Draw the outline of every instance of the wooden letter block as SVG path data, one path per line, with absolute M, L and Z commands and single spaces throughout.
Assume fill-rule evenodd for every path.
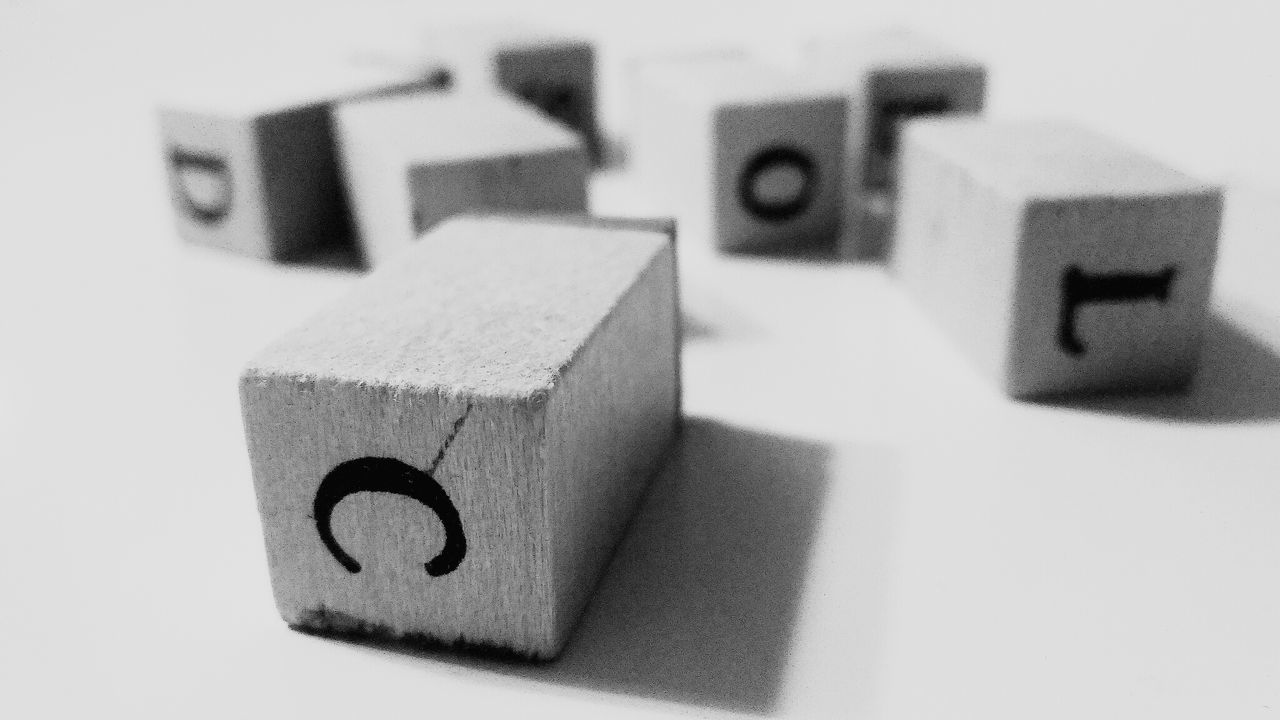
M 579 134 L 593 158 L 598 158 L 602 146 L 597 116 L 595 53 L 592 43 L 586 39 L 517 25 L 490 24 L 435 29 L 414 40 L 410 49 L 390 55 L 384 54 L 371 58 L 375 63 L 400 68 L 413 67 L 423 72 L 444 68 L 456 88 L 465 91 L 506 91 L 533 105 L 549 116 L 566 125 Z
M 990 123 L 972 119 L 913 122 L 906 130 L 899 201 L 898 232 L 891 264 L 902 282 L 986 373 L 1016 397 L 1074 392 L 1173 389 L 1187 384 L 1196 367 L 1210 294 L 1222 205 L 1221 190 L 1191 179 L 1122 146 L 1072 125 L 1052 122 Z
M 342 105 L 337 112 L 344 177 L 355 211 L 361 249 L 367 261 L 376 266 L 404 250 L 425 230 L 453 215 L 474 210 L 581 213 L 587 208 L 587 184 L 590 164 L 581 142 L 573 133 L 518 102 L 496 94 L 477 91 L 372 100 Z
M 806 50 L 812 69 L 823 81 L 845 89 L 849 98 L 848 139 L 846 145 L 850 200 L 846 205 L 845 231 L 842 241 L 842 253 L 854 259 L 879 258 L 885 254 L 892 226 L 877 209 L 893 206 L 899 135 L 904 124 L 913 118 L 957 113 L 970 115 L 983 109 L 987 71 L 979 62 L 910 32 L 890 31 L 860 36 L 814 40 Z
M 679 417 L 679 358 L 673 226 L 668 222 L 469 218 L 452 219 L 429 234 L 395 267 L 376 272 L 343 301 L 268 347 L 245 371 L 240 385 L 246 432 L 277 605 L 286 623 L 307 628 L 500 648 L 539 658 L 554 657 L 565 641 L 649 481 L 672 444 Z
M 348 236 L 349 222 L 334 150 L 332 107 L 338 100 L 371 95 L 419 92 L 434 89 L 432 83 L 421 78 L 366 72 L 333 72 L 317 70 L 313 73 L 258 77 L 243 82 L 228 80 L 226 86 L 201 88 L 165 102 L 159 112 L 162 148 L 180 235 L 188 242 L 221 248 L 256 257 L 286 259 Z
M 827 244 L 835 240 L 840 218 L 845 101 L 836 94 L 811 89 L 792 75 L 737 57 L 709 57 L 687 62 L 653 64 L 633 71 L 635 112 L 632 149 L 637 174 L 655 196 L 679 217 L 683 236 L 706 235 L 721 250 L 763 250 Z

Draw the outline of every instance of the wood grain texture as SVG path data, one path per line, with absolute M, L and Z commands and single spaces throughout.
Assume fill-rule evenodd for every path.
M 265 73 L 249 82 L 236 82 L 185 89 L 168 96 L 159 109 L 161 145 L 169 176 L 170 191 L 180 236 L 190 242 L 263 258 L 286 259 L 344 237 L 349 233 L 349 221 L 334 151 L 332 108 L 335 103 L 350 98 L 431 91 L 433 84 L 419 77 L 392 73 L 314 68 L 309 72 Z
M 814 39 L 804 48 L 810 70 L 819 82 L 842 90 L 847 94 L 849 112 L 845 147 L 849 197 L 841 242 L 841 254 L 850 259 L 883 259 L 891 242 L 892 225 L 877 221 L 864 212 L 883 198 L 894 203 L 897 156 L 901 127 L 909 118 L 953 114 L 981 113 L 985 102 L 986 70 L 981 62 L 925 37 L 902 29 L 853 35 Z
M 969 119 L 918 121 L 905 131 L 897 238 L 890 264 L 904 285 L 986 374 L 1013 396 L 1182 388 L 1196 369 L 1210 295 L 1222 205 L 1221 189 L 1195 180 L 1108 139 L 1064 122 L 993 123 Z
M 841 163 L 846 101 L 837 94 L 811 86 L 805 79 L 731 53 L 686 58 L 683 62 L 655 61 L 631 70 L 634 112 L 632 146 L 637 173 L 658 201 L 667 204 L 688 234 L 707 235 L 723 251 L 756 251 L 833 243 L 838 229 L 843 180 Z
M 365 259 L 376 267 L 403 252 L 422 232 L 454 214 L 477 210 L 586 212 L 589 162 L 581 141 L 569 131 L 514 100 L 493 93 L 460 91 L 441 95 L 378 99 L 342 105 L 337 112 L 343 177 L 354 208 L 360 246 Z
M 502 648 L 535 657 L 553 657 L 563 644 L 653 473 L 673 441 L 679 414 L 679 362 L 673 237 L 650 226 L 593 225 L 582 220 L 455 218 L 430 233 L 394 267 L 375 272 L 347 298 L 264 350 L 247 368 L 240 383 L 245 424 L 277 606 L 287 623 L 326 631 L 371 633 Z M 465 534 L 466 554 L 453 571 L 434 577 L 423 568 L 446 544 L 445 524 L 415 500 L 388 492 L 363 492 L 343 498 L 332 511 L 333 537 L 362 567 L 352 574 L 320 539 L 313 501 L 331 471 L 348 461 L 369 457 L 394 459 L 434 478 L 456 509 Z

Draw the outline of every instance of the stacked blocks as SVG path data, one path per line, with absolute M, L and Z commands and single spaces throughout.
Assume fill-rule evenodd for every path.
M 1186 385 L 1195 371 L 1208 308 L 1222 206 L 1221 189 L 1198 182 L 1087 130 L 1063 123 L 991 123 L 973 120 L 915 122 L 907 131 L 900 186 L 898 234 L 890 266 L 901 281 L 987 375 L 1016 397 L 1076 392 L 1175 389 Z
M 241 381 L 242 408 L 277 606 L 286 621 L 296 626 L 498 647 L 540 658 L 555 656 L 572 627 L 649 480 L 673 442 L 679 415 L 679 359 L 673 227 L 639 221 L 458 218 L 432 231 L 394 267 L 373 273 L 352 295 L 272 345 L 250 364 Z

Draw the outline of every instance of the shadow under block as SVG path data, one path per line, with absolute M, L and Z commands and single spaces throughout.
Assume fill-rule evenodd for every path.
M 1107 139 L 1069 124 L 1048 122 L 992 123 L 975 120 L 933 120 L 914 123 L 906 129 L 899 200 L 898 231 L 890 266 L 899 279 L 982 370 L 1013 396 L 1023 397 L 1078 392 L 1174 389 L 1186 385 L 1196 368 L 1211 290 L 1222 206 L 1221 189 L 1194 180 Z
M 809 65 L 822 82 L 847 92 L 849 105 L 845 151 L 849 193 L 842 242 L 842 255 L 862 259 L 883 257 L 891 239 L 892 223 L 869 218 L 861 212 L 887 201 L 892 206 L 896 183 L 899 141 L 903 126 L 914 118 L 981 113 L 985 101 L 986 69 L 980 62 L 916 34 L 904 31 L 887 31 L 850 37 L 828 38 L 811 42 L 805 50 Z
M 429 234 L 395 267 L 376 272 L 346 299 L 273 344 L 251 363 L 240 380 L 245 427 L 277 605 L 285 621 L 296 626 L 502 648 L 545 659 L 559 652 L 648 484 L 673 442 L 679 415 L 678 315 L 673 237 L 651 225 L 470 217 L 450 221 Z
M 228 87 L 209 87 L 164 102 L 159 111 L 161 141 L 179 233 L 186 241 L 262 258 L 286 259 L 347 236 L 350 225 L 334 150 L 332 107 L 342 100 L 373 95 L 418 92 L 433 89 L 425 80 L 381 73 L 314 73 L 323 77 L 268 77 L 245 89 L 228 80 Z
M 841 158 L 845 117 L 845 100 L 837 95 L 809 89 L 793 76 L 737 57 L 708 57 L 682 62 L 658 62 L 635 68 L 631 74 L 634 104 L 632 151 L 637 174 L 650 192 L 680 219 L 682 236 L 705 235 L 722 251 L 751 251 L 819 245 L 834 242 L 838 228 L 842 190 Z
M 355 213 L 359 243 L 366 261 L 376 266 L 399 254 L 427 229 L 454 215 L 474 210 L 575 213 L 586 212 L 590 162 L 578 136 L 518 102 L 496 93 L 464 92 L 371 100 L 343 105 L 337 112 L 343 174 Z

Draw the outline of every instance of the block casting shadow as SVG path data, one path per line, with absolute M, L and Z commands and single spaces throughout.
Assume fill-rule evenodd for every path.
M 826 492 L 829 451 L 823 446 L 702 420 L 687 420 L 676 456 L 655 482 L 562 657 L 541 678 L 738 711 L 766 712 L 773 706 L 781 685 L 809 555 Z
M 550 663 L 530 663 L 503 657 L 374 640 L 345 638 L 359 646 L 531 680 L 748 713 L 766 714 L 775 706 L 782 684 L 809 558 L 827 490 L 827 467 L 831 453 L 826 446 L 699 419 L 686 419 L 678 446 L 669 464 L 656 478 L 561 656 Z
M 1078 398 L 1056 398 L 1043 401 L 1048 405 L 1072 409 L 1189 423 L 1241 423 L 1280 420 L 1280 354 L 1268 344 L 1221 315 L 1213 313 L 1208 320 L 1200 366 L 1190 387 L 1182 393 L 1131 395 L 1103 395 Z

